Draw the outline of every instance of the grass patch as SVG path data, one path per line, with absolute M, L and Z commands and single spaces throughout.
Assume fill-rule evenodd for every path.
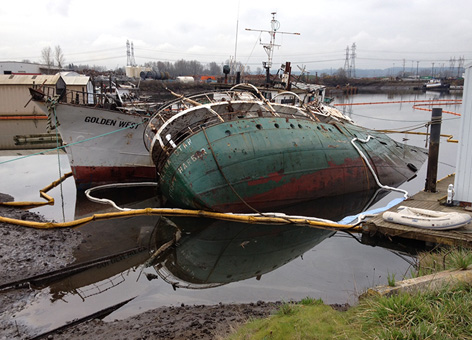
M 298 305 L 293 302 L 284 302 L 279 308 L 277 312 L 277 315 L 283 316 L 288 315 L 293 315 L 298 307 Z
M 227 338 L 230 339 L 250 339 L 259 340 L 278 339 L 282 340 L 299 339 L 317 339 L 321 340 L 342 339 L 365 339 L 365 335 L 358 326 L 350 323 L 350 317 L 351 312 L 339 312 L 330 307 L 319 302 L 320 300 L 311 299 L 310 304 L 292 303 L 290 314 L 278 313 L 268 318 L 264 319 L 254 320 L 242 326 L 234 333 Z M 304 299 L 304 303 L 310 299 Z
M 444 248 L 438 251 L 423 253 L 418 256 L 416 268 L 417 272 L 413 275 L 418 277 L 434 273 L 445 270 L 458 269 L 467 269 L 468 266 L 472 265 L 472 252 L 466 248 Z
M 322 305 L 323 303 L 322 299 L 316 299 L 309 297 L 303 298 L 300 302 L 301 305 L 306 305 L 304 306 L 313 305 Z
M 283 304 L 275 315 L 265 319 L 254 320 L 242 326 L 227 339 L 247 339 L 263 340 L 276 339 L 389 339 L 393 340 L 420 339 L 442 340 L 449 339 L 472 339 L 472 285 L 468 283 L 462 283 L 446 286 L 439 290 L 419 292 L 414 294 L 401 294 L 388 297 L 369 297 L 361 301 L 358 306 L 350 308 L 347 312 L 339 312 L 323 304 L 322 300 L 306 297 L 297 304 L 292 302 Z M 427 275 L 440 271 L 452 269 L 465 269 L 472 264 L 472 252 L 468 249 L 447 249 L 420 255 L 417 261 L 417 271 L 413 276 Z M 388 275 L 389 286 L 395 285 L 395 275 Z
M 472 286 L 463 284 L 452 287 L 444 287 L 441 291 L 417 293 L 413 295 L 403 294 L 389 297 L 371 298 L 365 300 L 356 308 L 356 312 L 363 326 L 371 339 L 472 339 Z M 368 331 L 372 326 L 375 331 Z
M 395 274 L 388 274 L 387 279 L 388 285 L 391 287 L 395 287 L 396 282 L 395 278 Z

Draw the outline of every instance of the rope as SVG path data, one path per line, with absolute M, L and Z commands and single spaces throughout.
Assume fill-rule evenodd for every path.
M 408 199 L 409 195 L 407 191 L 405 190 L 392 187 L 381 184 L 379 180 L 377 175 L 365 155 L 355 143 L 355 141 L 359 141 L 363 143 L 365 143 L 369 142 L 371 138 L 375 138 L 370 135 L 364 140 L 360 139 L 356 137 L 351 140 L 351 143 L 365 161 L 375 180 L 378 186 L 382 188 L 387 190 L 400 192 L 404 194 L 405 199 Z
M 61 166 L 59 149 L 59 135 L 58 128 L 59 124 L 56 113 L 56 103 L 57 105 L 56 99 L 53 99 L 49 97 L 47 107 L 48 105 L 48 131 L 52 126 L 50 125 L 51 121 L 50 119 L 51 115 L 50 113 L 51 109 L 54 115 L 54 125 L 56 137 L 56 144 L 58 164 L 58 170 L 59 178 L 62 178 L 61 170 Z M 62 209 L 63 221 L 65 221 L 66 217 L 65 219 L 64 199 L 62 181 L 60 181 L 60 187 L 61 203 Z
M 263 215 L 263 214 L 254 208 L 245 201 L 238 193 L 231 184 L 225 175 L 217 159 L 206 132 L 206 128 L 202 127 L 202 130 L 206 139 L 207 143 L 212 154 L 216 165 L 220 173 L 232 191 L 241 201 L 247 207 L 251 210 L 261 215 Z
M 129 208 L 122 208 L 116 205 L 114 201 L 108 199 L 100 198 L 93 197 L 91 194 L 93 191 L 98 190 L 110 188 L 130 187 L 139 186 L 156 186 L 157 188 L 158 182 L 139 182 L 137 183 L 116 183 L 103 185 L 90 188 L 85 191 L 85 196 L 91 201 L 96 203 L 105 204 L 110 204 L 116 209 L 120 211 L 129 211 L 134 210 Z
M 417 132 L 409 131 L 385 130 L 376 130 L 376 131 L 384 133 L 402 133 L 407 134 L 420 135 L 429 136 L 430 133 L 428 132 Z M 447 138 L 447 142 L 454 143 L 458 143 L 458 140 L 454 139 L 453 140 L 454 136 L 452 135 L 441 134 L 440 136 L 446 138 Z M 427 124 L 426 127 L 427 127 L 432 124 Z
M 65 145 L 50 149 L 43 150 L 36 153 L 8 160 L 0 162 L 0 165 L 3 164 L 19 160 L 33 156 L 40 155 L 41 155 L 47 152 L 51 152 L 60 149 L 65 149 L 66 147 L 78 144 L 89 141 L 94 139 L 103 137 L 123 130 L 135 128 L 137 126 L 145 123 L 145 121 L 143 121 L 143 122 L 130 125 L 130 126 L 119 129 L 109 132 L 96 136 L 92 137 Z
M 443 100 L 438 99 L 438 100 L 433 99 L 431 100 L 413 100 L 395 101 L 373 102 L 348 103 L 333 104 L 335 105 L 333 106 L 346 106 L 367 105 L 371 105 L 386 104 L 407 103 L 435 103 L 448 102 L 452 102 L 456 104 L 461 104 L 463 100 L 459 99 L 456 100 L 452 99 L 441 99 Z

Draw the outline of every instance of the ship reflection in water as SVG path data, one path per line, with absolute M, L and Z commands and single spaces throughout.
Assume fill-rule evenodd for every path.
M 161 278 L 175 289 L 180 288 L 209 288 L 261 276 L 283 266 L 297 258 L 337 232 L 289 223 L 283 225 L 252 224 L 200 218 L 176 217 L 142 216 L 137 218 L 125 218 L 93 222 L 89 229 L 103 235 L 113 235 L 113 241 L 98 237 L 96 248 L 101 250 L 100 257 L 105 258 L 104 245 L 108 248 L 109 254 L 121 253 L 122 255 L 50 285 L 51 300 L 61 299 L 68 293 L 77 294 L 83 299 L 98 294 L 122 283 L 128 275 L 122 274 L 130 269 L 135 269 L 139 273 L 146 267 L 145 275 L 138 274 L 138 278 Z M 321 199 L 298 206 L 287 207 L 284 212 L 288 214 L 303 216 L 314 216 L 338 221 L 346 216 L 362 212 L 388 193 L 384 191 L 368 191 L 331 198 Z M 125 206 L 139 208 L 150 205 L 150 199 L 130 202 L 125 200 L 121 189 L 119 197 L 115 193 L 102 191 L 100 195 L 114 200 Z M 77 198 L 76 218 L 91 212 L 89 201 Z M 141 191 L 139 197 L 153 197 L 153 190 L 148 188 Z M 87 251 L 95 254 L 93 241 L 89 239 Z M 91 260 L 79 252 L 76 257 L 83 260 Z M 127 253 L 125 249 L 135 249 Z M 107 227 L 113 231 L 107 233 Z M 156 274 L 149 272 L 153 268 Z
M 154 265 L 159 276 L 176 287 L 200 288 L 226 284 L 255 277 L 259 279 L 262 275 L 272 271 L 290 262 L 318 244 L 326 238 L 334 234 L 334 231 L 310 228 L 294 225 L 257 225 L 220 221 L 209 221 L 206 225 L 188 233 L 184 233 L 178 242 L 177 246 L 173 248 Z

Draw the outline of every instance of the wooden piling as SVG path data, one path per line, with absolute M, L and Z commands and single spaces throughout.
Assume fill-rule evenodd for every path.
M 429 153 L 427 169 L 427 174 L 425 187 L 425 191 L 430 192 L 436 192 L 437 173 L 438 167 L 439 149 L 440 141 L 440 137 L 442 117 L 442 108 L 432 108 L 431 129 L 429 147 Z

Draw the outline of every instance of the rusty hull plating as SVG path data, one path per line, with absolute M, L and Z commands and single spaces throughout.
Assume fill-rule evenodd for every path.
M 414 176 L 428 156 L 424 149 L 399 143 L 384 134 L 355 125 L 350 119 L 332 107 L 327 107 L 317 102 L 300 106 L 270 103 L 243 92 L 227 92 L 208 94 L 185 101 L 185 109 L 170 114 L 177 104 L 171 105 L 156 114 L 145 131 L 145 143 L 150 150 L 158 172 L 160 192 L 170 203 L 178 207 L 230 212 L 273 211 L 279 208 L 325 197 L 331 197 L 375 189 L 378 184 L 365 163 L 369 161 L 382 185 L 397 186 Z M 365 139 L 369 136 L 374 137 L 367 143 L 357 144 L 366 156 L 365 161 L 351 143 L 352 138 Z

